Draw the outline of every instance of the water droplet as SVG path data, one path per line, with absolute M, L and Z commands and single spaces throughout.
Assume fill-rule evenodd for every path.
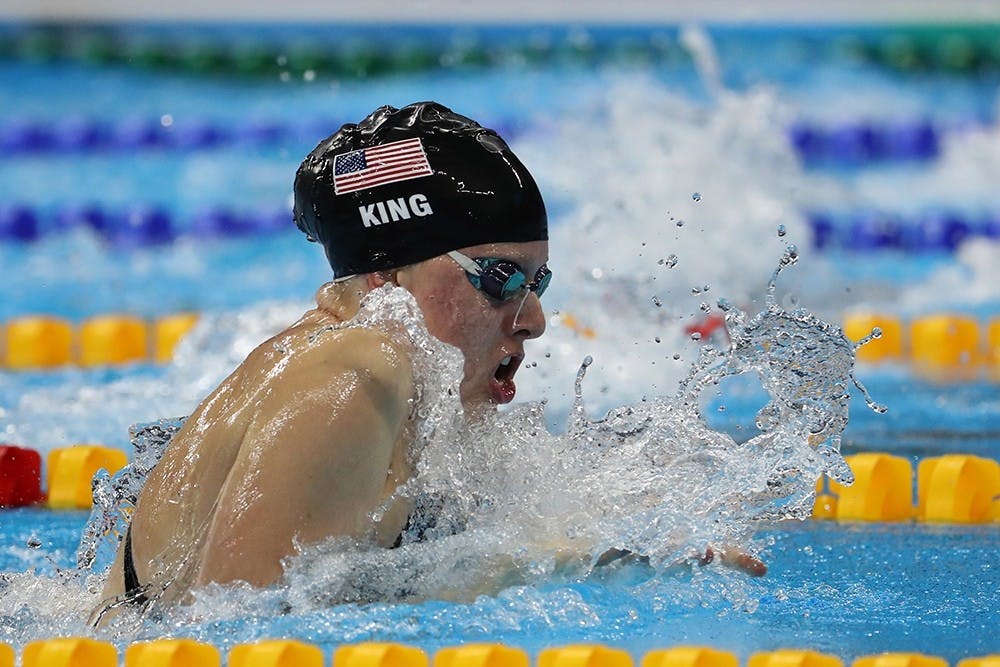
M 717 411 L 721 413 L 726 411 L 726 406 L 724 405 L 720 405 L 719 407 L 718 405 Z
M 544 355 L 545 358 L 551 358 L 551 352 L 545 352 Z
M 701 194 L 698 192 L 694 192 L 692 195 L 692 199 L 696 202 L 700 202 L 702 198 Z
M 27 539 L 26 544 L 27 548 L 35 549 L 40 548 L 42 544 L 40 540 L 37 536 L 32 535 Z
M 672 358 L 675 360 L 679 360 L 681 359 L 681 355 L 679 353 L 675 353 Z
M 702 302 L 699 307 L 702 311 L 707 313 L 711 310 L 711 306 L 707 303 L 706 302 Z
M 656 343 L 660 343 L 661 342 L 661 338 L 659 336 L 657 336 L 653 338 Z
M 675 267 L 678 262 L 678 258 L 676 254 L 672 254 L 667 257 L 666 261 L 666 265 L 669 269 Z
M 170 114 L 163 114 L 160 118 L 160 122 L 161 126 L 167 128 L 172 126 L 174 122 L 173 116 Z
M 593 357 L 590 355 L 586 355 L 582 362 L 582 366 L 585 367 L 589 367 L 593 362 Z
M 697 341 L 701 340 L 703 335 L 699 332 L 696 331 L 691 334 L 691 339 Z
M 777 229 L 777 233 L 779 237 L 784 237 L 786 234 L 786 226 L 783 224 L 779 224 L 778 228 Z
M 315 81 L 316 76 L 316 70 L 308 69 L 303 72 L 303 80 L 309 82 Z
M 652 299 L 653 304 L 657 307 L 662 307 L 662 303 L 658 296 L 653 296 Z
M 676 224 L 677 227 L 683 227 L 685 223 L 684 220 L 680 219 L 678 219 L 675 224 Z

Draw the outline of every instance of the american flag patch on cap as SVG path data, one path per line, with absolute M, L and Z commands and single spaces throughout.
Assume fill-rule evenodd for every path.
M 408 139 L 336 155 L 333 166 L 335 193 L 339 195 L 373 187 L 420 177 L 433 174 L 419 137 Z

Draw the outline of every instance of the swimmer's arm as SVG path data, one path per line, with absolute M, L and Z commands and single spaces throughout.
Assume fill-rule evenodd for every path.
M 720 562 L 728 566 L 742 571 L 752 576 L 764 576 L 767 571 L 767 566 L 764 562 L 752 555 L 737 549 L 715 549 L 708 547 L 703 555 L 697 558 L 700 565 L 707 565 L 718 557 Z M 596 562 L 596 567 L 601 567 L 622 559 L 644 558 L 627 550 L 612 548 L 600 556 Z
M 334 353 L 284 371 L 281 380 L 263 401 L 221 493 L 202 555 L 196 584 L 241 580 L 267 586 L 282 575 L 281 559 L 294 553 L 296 543 L 310 544 L 335 535 L 362 537 L 371 526 L 369 515 L 384 493 L 390 462 L 409 412 L 412 380 L 409 362 L 402 352 L 375 334 L 349 333 L 347 345 L 338 345 Z

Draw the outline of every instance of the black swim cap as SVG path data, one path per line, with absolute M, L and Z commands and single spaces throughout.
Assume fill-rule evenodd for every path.
M 294 187 L 294 214 L 297 227 L 323 246 L 336 278 L 400 267 L 468 246 L 496 242 L 523 242 L 547 239 L 547 219 L 543 199 L 530 173 L 495 132 L 434 102 L 419 102 L 399 109 L 383 105 L 358 124 L 347 124 L 318 145 L 305 159 L 297 171 Z

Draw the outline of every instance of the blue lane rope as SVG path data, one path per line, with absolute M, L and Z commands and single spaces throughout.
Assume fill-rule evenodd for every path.
M 291 210 L 284 206 L 265 207 L 247 211 L 220 207 L 205 210 L 187 219 L 174 215 L 165 207 L 141 204 L 123 209 L 110 209 L 95 205 L 68 205 L 53 211 L 39 210 L 29 206 L 0 204 L 0 240 L 27 243 L 38 241 L 48 235 L 76 228 L 88 228 L 113 245 L 124 247 L 135 247 L 163 245 L 182 237 L 215 238 L 261 235 L 294 229 Z
M 844 250 L 858 252 L 894 250 L 914 253 L 937 252 L 952 252 L 965 240 L 975 237 L 1000 239 L 1000 211 L 991 211 L 979 214 L 968 214 L 946 210 L 928 210 L 909 218 L 883 211 L 863 210 L 851 213 L 839 214 L 824 212 L 810 212 L 805 215 L 813 234 L 813 247 L 821 251 Z
M 113 122 L 95 118 L 71 117 L 57 121 L 13 118 L 0 119 L 0 157 L 11 158 L 69 152 L 80 153 L 131 153 L 142 150 L 172 151 L 181 153 L 234 147 L 259 148 L 294 142 L 310 146 L 318 138 L 332 133 L 344 121 L 331 118 L 317 118 L 296 122 L 286 122 L 257 119 L 247 121 L 223 122 L 200 118 L 187 119 L 159 118 L 126 118 Z M 807 166 L 854 166 L 905 161 L 928 161 L 938 156 L 942 137 L 946 130 L 928 120 L 919 118 L 888 121 L 853 120 L 831 125 L 823 125 L 801 121 L 788 129 L 788 140 Z M 523 123 L 499 119 L 487 124 L 509 139 L 523 132 Z
M 155 246 L 172 242 L 180 237 L 225 238 L 270 234 L 294 229 L 292 214 L 286 204 L 247 210 L 234 209 L 222 206 L 206 209 L 187 217 L 175 215 L 166 207 L 144 204 L 118 209 L 86 204 L 70 204 L 52 209 L 40 209 L 24 204 L 0 203 L 0 242 L 33 243 L 49 235 L 75 228 L 88 228 L 113 245 L 125 247 Z M 928 210 L 911 217 L 875 210 L 862 210 L 854 212 L 811 211 L 804 214 L 813 234 L 813 248 L 823 251 L 869 252 L 895 250 L 914 253 L 952 252 L 964 241 L 973 237 L 1000 239 L 1000 211 L 969 213 L 946 210 Z
M 287 141 L 313 142 L 337 129 L 343 121 L 335 119 L 317 118 L 295 123 L 274 122 L 266 120 L 252 120 L 239 123 L 224 123 L 198 118 L 174 122 L 170 116 L 158 118 L 127 118 L 116 121 L 81 117 L 70 117 L 57 122 L 16 118 L 0 120 L 0 157 L 10 158 L 68 152 L 81 153 L 132 153 L 143 150 L 186 152 L 232 147 L 263 147 L 279 145 Z

